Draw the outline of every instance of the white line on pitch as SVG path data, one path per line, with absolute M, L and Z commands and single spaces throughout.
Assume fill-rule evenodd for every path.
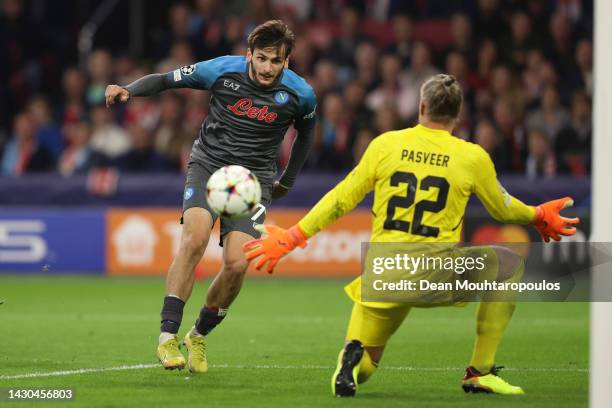
M 160 364 L 138 364 L 136 365 L 125 365 L 113 367 L 99 368 L 89 368 L 72 370 L 45 372 L 40 372 L 12 375 L 4 375 L 0 376 L 0 380 L 20 379 L 74 375 L 113 371 L 119 371 L 143 369 L 158 368 Z M 306 370 L 310 369 L 325 370 L 331 370 L 335 367 L 330 366 L 314 365 L 237 365 L 221 364 L 219 365 L 211 365 L 211 368 L 224 369 L 295 369 Z M 454 367 L 420 367 L 398 366 L 384 366 L 380 368 L 384 370 L 403 371 L 462 371 L 464 368 Z M 505 368 L 505 370 L 510 371 L 545 372 L 589 372 L 589 368 Z

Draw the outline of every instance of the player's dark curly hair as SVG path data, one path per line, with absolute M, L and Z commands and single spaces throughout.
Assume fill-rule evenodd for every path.
M 279 50 L 285 58 L 290 55 L 294 47 L 295 41 L 295 35 L 282 20 L 269 20 L 255 28 L 248 36 L 248 46 L 252 53 L 257 48 L 262 49 L 272 47 L 279 47 Z
M 461 87 L 453 75 L 439 74 L 428 79 L 423 85 L 421 89 L 421 99 L 427 107 L 427 113 L 430 119 L 436 122 L 447 123 L 457 119 L 461 108 L 463 97 L 463 93 Z

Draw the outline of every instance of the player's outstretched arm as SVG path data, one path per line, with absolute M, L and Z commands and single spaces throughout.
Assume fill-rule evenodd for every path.
M 562 236 L 570 236 L 575 234 L 576 230 L 575 226 L 579 223 L 579 218 L 568 218 L 560 215 L 560 210 L 573 206 L 573 200 L 569 197 L 558 199 L 541 204 L 535 208 L 535 215 L 532 224 L 538 231 L 540 235 L 545 242 L 549 242 L 551 238 L 556 241 L 560 240 Z

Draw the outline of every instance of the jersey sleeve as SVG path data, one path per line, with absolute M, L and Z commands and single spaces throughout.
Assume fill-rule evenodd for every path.
M 303 232 L 308 236 L 312 236 L 329 225 L 336 220 L 352 210 L 366 195 L 374 189 L 376 181 L 376 172 L 378 157 L 378 144 L 375 140 L 370 143 L 358 165 L 339 183 L 331 190 L 299 221 L 299 225 Z
M 305 133 L 310 131 L 314 128 L 316 121 L 316 96 L 314 91 L 309 85 L 303 95 L 301 95 L 300 106 L 298 110 L 298 116 L 294 122 L 294 126 L 299 133 Z
M 535 213 L 534 208 L 525 204 L 521 201 L 508 193 L 498 180 L 494 165 L 488 153 L 479 146 L 476 146 L 474 169 L 473 174 L 477 174 L 478 176 L 474 183 L 473 191 L 491 216 L 498 221 L 506 223 L 521 224 L 527 224 L 533 220 Z
M 172 88 L 189 88 L 207 90 L 211 88 L 217 79 L 227 68 L 227 57 L 219 57 L 214 59 L 200 62 L 191 65 L 187 65 L 166 74 L 166 82 L 172 84 Z

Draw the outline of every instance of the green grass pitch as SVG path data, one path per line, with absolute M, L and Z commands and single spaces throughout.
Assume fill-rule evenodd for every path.
M 151 278 L 25 277 L 0 277 L 0 335 L 2 350 L 0 357 L 0 388 L 75 388 L 75 400 L 68 402 L 47 402 L 44 406 L 98 407 L 156 406 L 175 407 L 199 406 L 208 407 L 394 407 L 583 407 L 588 405 L 588 303 L 520 303 L 498 353 L 498 363 L 508 368 L 501 373 L 507 380 L 524 388 L 528 395 L 512 397 L 464 394 L 459 385 L 464 369 L 471 355 L 475 323 L 475 306 L 413 310 L 390 343 L 379 370 L 368 383 L 361 386 L 355 399 L 337 399 L 331 396 L 330 379 L 338 351 L 342 343 L 351 305 L 341 288 L 345 282 L 338 280 L 294 280 L 275 277 L 248 280 L 224 323 L 209 336 L 208 347 L 211 370 L 205 375 L 190 375 L 188 371 L 166 371 L 154 365 L 164 280 Z M 185 313 L 181 335 L 192 325 L 203 299 L 206 282 L 198 282 Z M 111 371 L 96 371 L 27 378 L 13 378 L 19 374 L 61 372 L 86 369 L 101 369 L 140 364 L 145 367 Z M 41 406 L 35 402 L 0 403 L 0 407 Z

